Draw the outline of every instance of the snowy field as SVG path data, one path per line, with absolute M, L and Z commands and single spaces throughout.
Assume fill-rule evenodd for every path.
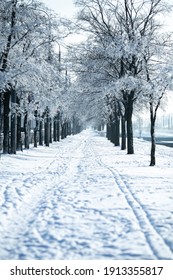
M 33 148 L 19 152 L 15 155 L 2 155 L 0 162 L 0 259 L 55 259 L 59 260 L 72 259 L 90 260 L 95 259 L 124 259 L 128 260 L 143 259 L 173 259 L 173 149 L 162 146 L 157 146 L 157 165 L 149 168 L 150 154 L 150 143 L 135 138 L 135 155 L 129 155 L 114 146 L 97 132 L 87 130 L 78 135 L 69 137 L 61 142 L 52 144 L 49 148 L 43 147 Z

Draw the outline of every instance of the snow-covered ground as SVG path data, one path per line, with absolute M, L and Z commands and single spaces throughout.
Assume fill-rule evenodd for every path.
M 115 147 L 96 131 L 86 130 L 78 135 L 69 137 L 61 142 L 51 144 L 50 148 L 42 147 L 34 148 L 20 152 L 15 155 L 2 155 L 0 162 L 0 259 L 65 259 L 148 259 L 173 259 L 173 149 L 162 146 L 157 146 L 157 165 L 149 168 L 150 152 L 150 143 L 135 138 L 135 155 L 127 155 L 125 151 L 121 151 L 119 147 Z

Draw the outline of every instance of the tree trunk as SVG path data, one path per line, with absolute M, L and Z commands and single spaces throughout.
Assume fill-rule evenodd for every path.
M 72 134 L 75 135 L 76 127 L 76 123 L 74 115 L 73 117 L 72 130 Z
M 134 154 L 133 139 L 133 129 L 132 120 L 131 118 L 127 118 L 127 154 Z
M 27 111 L 24 119 L 24 125 L 25 139 L 25 148 L 28 149 L 29 149 L 29 143 L 30 145 L 29 141 L 30 131 L 30 127 L 28 119 L 28 114 Z
M 111 136 L 110 140 L 114 145 L 115 143 L 116 131 L 115 122 L 111 122 L 110 127 L 111 127 L 110 134 L 110 138 Z
M 22 151 L 22 138 L 21 123 L 21 115 L 19 112 L 17 115 L 17 151 Z
M 2 140 L 3 136 L 2 138 L 3 129 L 3 118 L 4 114 L 3 101 L 3 93 L 4 92 L 0 91 L 0 136 Z M 2 143 L 1 144 L 2 146 Z M 1 148 L 2 150 L 2 147 Z
M 10 99 L 10 92 L 8 89 L 4 94 L 4 123 L 3 128 L 4 126 L 4 131 L 3 148 L 3 153 L 8 153 L 10 152 L 9 145 L 9 117 L 10 109 L 9 105 Z
M 127 154 L 134 154 L 133 137 L 133 126 L 132 122 L 133 106 L 133 99 L 134 93 L 132 92 L 128 97 L 128 101 L 126 105 L 126 113 L 127 129 Z
M 44 142 L 47 147 L 49 147 L 50 139 L 50 124 L 49 109 L 47 105 L 45 112 L 44 123 Z
M 68 121 L 68 133 L 67 133 L 70 137 L 71 133 L 71 121 Z
M 120 120 L 118 116 L 116 116 L 115 121 L 115 137 L 114 142 L 115 146 L 120 146 Z
M 44 134 L 45 140 L 45 144 L 48 148 L 49 144 L 50 138 L 50 130 L 49 117 L 47 112 L 46 114 L 45 121 L 44 125 L 45 125 L 44 129 L 45 135 Z
M 34 147 L 37 147 L 37 128 L 35 126 L 34 131 Z
M 15 89 L 12 88 L 11 91 L 11 152 L 12 154 L 16 154 L 17 140 L 17 125 L 16 108 L 16 93 Z
M 52 143 L 52 120 L 50 116 L 49 118 L 49 131 L 50 129 L 49 136 L 49 143 Z
M 57 121 L 57 115 L 56 115 L 53 120 L 53 139 L 56 143 L 57 139 L 57 123 L 58 119 Z
M 57 120 L 57 124 L 56 122 L 57 128 L 57 140 L 59 143 L 60 139 L 60 114 L 58 111 Z
M 68 122 L 66 120 L 65 127 L 65 139 L 67 137 L 68 133 Z
M 17 145 L 16 143 L 17 148 L 16 146 L 17 151 L 22 151 L 22 136 L 21 121 L 21 114 L 19 110 L 17 112 Z M 16 101 L 19 109 L 20 106 L 20 101 L 18 97 L 16 97 Z
M 114 105 L 113 110 L 114 108 L 113 116 L 113 120 L 115 123 L 115 135 L 114 142 L 115 146 L 119 146 L 120 144 L 120 119 L 119 115 L 120 115 L 119 109 L 119 105 L 116 99 L 113 99 L 113 107 Z
M 101 124 L 99 124 L 97 130 L 100 131 L 101 131 Z
M 68 124 L 66 120 L 62 125 L 61 135 L 61 139 L 65 139 L 67 137 L 68 129 Z
M 106 130 L 106 136 L 109 141 L 111 138 L 111 132 L 110 123 L 107 123 Z
M 121 150 L 125 150 L 126 148 L 126 125 L 125 116 L 121 116 Z
M 64 139 L 65 137 L 65 124 L 64 122 L 61 126 L 61 139 Z
M 3 107 L 3 94 L 0 90 L 0 157 L 3 149 L 3 114 L 4 116 Z
M 38 118 L 38 112 L 36 109 L 34 115 L 35 116 L 35 120 L 34 135 L 34 147 L 37 147 L 38 137 L 37 138 L 38 130 L 38 125 L 39 127 Z
M 43 128 L 43 119 L 39 119 L 39 145 L 43 146 L 43 130 L 42 132 Z
M 153 109 L 153 105 L 151 102 L 150 107 L 150 116 L 151 126 L 150 130 L 151 136 L 151 151 L 150 166 L 155 166 L 156 162 L 155 155 L 156 146 L 155 135 L 155 124 L 156 116 L 154 114 Z
M 73 135 L 78 134 L 80 131 L 79 119 L 75 117 L 73 117 Z

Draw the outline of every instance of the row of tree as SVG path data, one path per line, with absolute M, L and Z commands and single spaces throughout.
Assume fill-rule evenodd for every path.
M 39 144 L 48 146 L 53 139 L 58 142 L 60 138 L 65 138 L 70 132 L 76 133 L 81 129 L 77 118 L 69 112 L 66 100 L 70 86 L 70 80 L 64 63 L 61 57 L 61 50 L 60 46 L 64 38 L 71 32 L 69 20 L 61 19 L 42 3 L 36 0 L 1 0 L 0 3 L 0 147 L 3 153 L 16 153 L 16 150 L 21 150 L 23 145 L 28 149 L 33 135 L 35 148 Z
M 132 119 L 134 112 L 134 108 L 138 112 L 145 108 L 149 108 L 151 124 L 151 137 L 152 141 L 151 150 L 151 166 L 155 165 L 155 124 L 157 112 L 161 101 L 167 90 L 172 88 L 173 71 L 172 58 L 172 40 L 171 35 L 165 30 L 161 20 L 166 14 L 172 10 L 171 5 L 162 0 L 75 0 L 76 4 L 79 8 L 77 24 L 80 30 L 86 34 L 86 40 L 69 48 L 69 54 L 68 58 L 71 57 L 71 65 L 73 70 L 76 74 L 75 86 L 76 90 L 75 99 L 75 106 L 80 106 L 81 114 L 85 114 L 86 120 L 93 120 L 99 124 L 103 122 L 107 124 L 107 136 L 115 145 L 119 145 L 120 125 L 121 129 L 122 140 L 121 145 L 122 149 L 126 149 L 126 134 L 127 136 L 127 154 L 134 154 L 133 137 L 133 126 Z
M 0 5 L 0 136 L 0 146 L 4 153 L 14 153 L 22 148 L 22 139 L 24 135 L 24 145 L 28 149 L 32 131 L 35 146 L 44 144 L 48 146 L 52 140 L 57 141 L 72 132 L 75 133 L 80 131 L 81 123 L 96 124 L 100 129 L 105 123 L 107 128 L 107 137 L 116 145 L 120 145 L 120 134 L 121 136 L 121 149 L 127 149 L 128 154 L 134 154 L 133 137 L 133 124 L 132 119 L 135 109 L 138 113 L 145 108 L 150 110 L 152 144 L 151 151 L 151 166 L 155 165 L 155 128 L 156 114 L 166 90 L 172 87 L 173 70 L 172 63 L 172 40 L 171 35 L 165 31 L 159 20 L 173 8 L 163 0 L 75 0 L 78 10 L 77 21 L 72 23 L 68 20 L 61 19 L 37 0 L 1 0 Z M 85 40 L 68 48 L 66 59 L 62 59 L 60 46 L 63 42 L 64 37 L 71 33 L 72 29 L 85 35 Z

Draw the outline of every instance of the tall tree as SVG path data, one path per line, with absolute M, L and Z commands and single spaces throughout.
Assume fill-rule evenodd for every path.
M 156 22 L 156 18 L 168 10 L 168 4 L 161 0 L 145 0 L 141 1 L 133 0 L 110 1 L 102 0 L 76 0 L 76 4 L 82 9 L 78 16 L 81 29 L 89 33 L 92 37 L 94 42 L 93 47 L 94 50 L 92 54 L 96 54 L 96 47 L 98 46 L 99 51 L 95 57 L 103 63 L 101 67 L 97 69 L 98 72 L 105 71 L 111 81 L 111 87 L 114 86 L 114 89 L 121 98 L 125 109 L 125 116 L 127 124 L 127 154 L 134 154 L 133 139 L 133 134 L 132 119 L 134 103 L 137 98 L 140 97 L 142 80 L 143 60 L 143 55 L 158 31 L 159 26 Z M 107 66 L 105 65 L 105 61 L 107 62 Z
M 4 133 L 4 152 L 8 152 L 8 147 L 9 143 L 8 138 L 10 123 L 12 128 L 12 153 L 16 151 L 17 140 L 13 138 L 20 134 L 16 132 L 16 110 L 18 106 L 23 107 L 23 113 L 26 114 L 25 123 L 25 127 L 34 115 L 34 112 L 39 101 L 40 114 L 42 114 L 49 103 L 55 104 L 51 108 L 53 112 L 58 102 L 56 97 L 59 90 L 59 85 L 57 85 L 57 75 L 59 67 L 59 62 L 58 55 L 53 51 L 53 46 L 60 38 L 60 20 L 51 13 L 42 3 L 36 0 L 9 0 L 11 1 L 2 0 L 0 3 L 0 34 L 1 38 L 0 47 L 0 87 L 1 129 Z M 10 108 L 13 108 L 12 117 L 10 120 Z M 10 106 L 10 99 L 12 98 L 13 107 Z M 14 101 L 20 99 L 17 106 Z M 25 112 L 27 107 L 31 112 Z M 51 56 L 54 58 L 50 64 Z M 32 95 L 32 102 L 29 100 Z M 16 97 L 13 96 L 15 91 Z M 22 108 L 19 112 L 22 113 Z

